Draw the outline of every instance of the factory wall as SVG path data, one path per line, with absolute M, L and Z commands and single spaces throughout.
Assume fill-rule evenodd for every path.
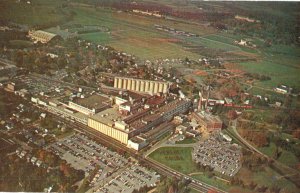
M 127 144 L 128 142 L 128 133 L 124 132 L 121 131 L 113 127 L 92 119 L 90 117 L 88 120 L 88 126 L 102 133 L 119 141 L 124 144 Z

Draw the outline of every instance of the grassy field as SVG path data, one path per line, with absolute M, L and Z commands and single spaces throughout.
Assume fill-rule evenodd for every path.
M 263 87 L 271 89 L 277 86 L 278 85 L 283 84 L 298 88 L 300 84 L 299 74 L 300 72 L 300 68 L 291 67 L 286 65 L 279 64 L 274 62 L 268 61 L 262 60 L 264 61 L 254 62 L 248 62 L 240 63 L 240 65 L 245 71 L 253 73 L 265 74 L 271 77 L 271 80 L 267 81 L 258 82 L 257 85 Z
M 197 142 L 197 140 L 193 138 L 185 138 L 184 140 L 176 142 L 176 144 L 191 144 Z
M 45 25 L 49 24 L 60 23 L 66 21 L 66 16 L 65 12 L 61 9 L 62 1 L 58 0 L 53 0 L 49 1 L 43 0 L 35 0 L 31 1 L 31 4 L 27 4 L 25 0 L 18 3 L 16 1 L 4 0 L 0 4 L 0 11 L 1 13 L 0 18 L 4 19 L 5 21 L 9 21 L 14 22 L 20 24 L 26 24 L 30 26 L 39 25 Z
M 266 147 L 263 147 L 259 148 L 260 151 L 268 156 L 272 157 L 276 149 L 276 145 L 274 143 L 270 143 L 270 145 Z
M 106 44 L 111 41 L 111 36 L 106 32 L 94 32 L 96 33 L 92 33 L 82 34 L 78 36 L 82 38 L 82 39 L 96 43 L 102 44 Z
M 185 38 L 185 40 L 192 43 L 193 44 L 200 45 L 209 48 L 225 51 L 225 52 L 230 51 L 240 51 L 241 49 L 239 47 L 228 43 L 222 42 L 218 40 L 209 39 L 205 37 L 188 37 L 190 38 Z
M 295 155 L 291 152 L 283 150 L 283 151 L 278 159 L 278 161 L 284 164 L 294 168 L 299 162 L 299 161 Z
M 277 186 L 281 188 L 283 192 L 291 193 L 295 192 L 299 192 L 299 189 L 292 183 L 284 178 L 283 178 L 276 172 L 270 168 L 268 168 L 268 167 L 263 170 L 256 172 L 251 172 L 247 169 L 243 167 L 242 167 L 238 174 L 238 177 L 242 179 L 244 182 L 249 183 L 252 181 L 257 184 L 261 186 L 263 185 L 271 187 L 273 186 Z
M 195 59 L 199 58 L 200 56 L 191 52 L 184 50 L 181 46 L 177 44 L 180 40 L 170 37 L 166 34 L 163 34 L 154 29 L 155 21 L 148 21 L 147 19 L 145 23 L 141 23 L 137 16 L 132 16 L 128 14 L 124 15 L 126 13 L 118 13 L 114 11 L 105 9 L 100 9 L 96 10 L 88 7 L 76 7 L 72 9 L 76 12 L 76 15 L 71 23 L 77 23 L 87 25 L 99 25 L 107 27 L 110 29 L 110 34 L 98 35 L 97 33 L 80 35 L 82 38 L 96 43 L 104 43 L 113 47 L 118 50 L 121 50 L 137 56 L 142 59 L 168 58 L 189 57 Z M 130 17 L 135 19 L 129 20 L 128 17 Z
M 149 157 L 159 162 L 172 168 L 173 169 L 183 173 L 188 174 L 197 171 L 197 169 L 196 164 L 193 162 L 192 157 L 192 153 L 191 155 L 192 148 L 180 147 L 162 147 L 157 150 L 149 155 Z

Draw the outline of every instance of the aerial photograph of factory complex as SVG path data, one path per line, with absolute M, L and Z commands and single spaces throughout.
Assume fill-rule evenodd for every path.
M 300 185 L 300 2 L 286 2 L 170 0 L 0 0 L 0 192 L 7 192 L 150 193 L 300 193 Z

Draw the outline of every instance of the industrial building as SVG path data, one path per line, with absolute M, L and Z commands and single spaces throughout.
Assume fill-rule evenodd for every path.
M 122 143 L 127 144 L 129 138 L 134 134 L 130 133 L 133 131 L 127 125 L 122 122 L 121 121 L 122 116 L 118 111 L 118 110 L 114 108 L 110 108 L 103 111 L 92 116 L 88 119 L 88 126 L 108 136 L 121 142 Z
M 82 113 L 88 115 L 93 115 L 110 107 L 111 103 L 111 102 L 110 98 L 104 96 L 98 95 L 93 95 L 86 98 L 77 98 L 72 101 L 69 101 L 68 106 L 70 108 L 74 110 Z
M 114 80 L 114 88 L 122 89 L 126 90 L 130 90 L 138 92 L 153 94 L 162 93 L 167 93 L 169 89 L 170 83 L 168 82 L 162 81 L 158 81 L 146 80 L 130 78 L 122 77 L 115 77 Z
M 165 121 L 169 121 L 170 120 L 175 116 L 188 111 L 192 104 L 192 103 L 190 100 L 186 99 L 177 99 L 163 106 L 158 109 L 159 112 L 162 116 Z
M 193 112 L 192 114 L 192 118 L 194 119 L 203 127 L 209 132 L 218 131 L 220 131 L 222 128 L 223 123 L 222 123 L 221 119 L 217 116 L 212 115 L 204 112 Z
M 36 30 L 38 31 L 30 31 L 28 32 L 28 36 L 35 42 L 47 43 L 56 39 L 62 39 L 59 35 L 40 30 Z

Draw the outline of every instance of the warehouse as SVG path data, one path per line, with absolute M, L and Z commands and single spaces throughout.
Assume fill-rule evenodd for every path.
M 55 34 L 40 30 L 36 30 L 38 31 L 30 31 L 29 30 L 28 35 L 35 43 L 39 42 L 43 43 L 47 43 L 54 40 L 62 40 L 62 39 L 59 35 Z

